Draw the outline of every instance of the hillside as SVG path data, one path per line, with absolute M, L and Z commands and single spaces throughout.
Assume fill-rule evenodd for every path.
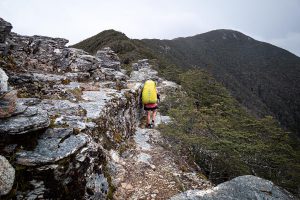
M 123 64 L 128 64 L 134 60 L 140 59 L 144 57 L 141 55 L 149 55 L 146 57 L 152 58 L 153 56 L 150 49 L 149 49 L 141 42 L 142 41 L 129 39 L 126 35 L 120 32 L 113 30 L 106 30 L 96 35 L 82 41 L 72 46 L 72 47 L 82 49 L 92 54 L 96 54 L 97 50 L 104 48 L 102 47 L 111 47 L 120 57 Z
M 287 127 L 294 132 L 299 132 L 300 128 L 300 86 L 300 58 L 283 49 L 277 47 L 270 44 L 255 40 L 239 32 L 230 30 L 217 30 L 206 33 L 186 38 L 179 38 L 171 40 L 143 40 L 147 46 L 163 55 L 178 66 L 183 66 L 186 68 L 197 67 L 208 71 L 231 92 L 234 97 L 254 114 L 260 116 L 268 114 L 274 115 L 280 122 L 282 126 Z
M 300 144 L 269 115 L 259 119 L 252 115 L 232 96 L 228 90 L 206 71 L 198 68 L 191 69 L 180 68 L 158 53 L 137 40 L 131 40 L 123 34 L 111 30 L 99 34 L 90 41 L 86 40 L 83 44 L 96 45 L 88 50 L 97 54 L 92 55 L 80 49 L 66 47 L 67 39 L 42 36 L 24 36 L 11 32 L 12 25 L 0 17 L 0 184 L 0 199 L 150 199 L 189 199 L 190 194 L 196 197 L 201 193 L 209 194 L 212 199 L 226 199 L 230 198 L 245 199 L 260 198 L 295 199 L 289 191 L 299 197 L 300 173 Z M 155 80 L 161 97 L 158 113 L 153 128 L 146 127 L 146 112 L 143 112 L 140 96 L 143 83 L 149 79 Z M 98 50 L 98 46 L 110 46 L 118 50 L 118 55 L 109 47 Z M 141 57 L 150 59 L 137 60 Z
M 299 82 L 298 69 L 299 58 L 286 51 L 265 43 L 259 42 L 236 31 L 220 30 L 187 38 L 179 38 L 172 40 L 133 40 L 125 37 L 120 41 L 113 31 L 110 40 L 114 41 L 112 48 L 120 53 L 121 60 L 127 58 L 128 52 L 117 48 L 119 43 L 125 43 L 135 47 L 129 52 L 139 58 L 148 57 L 161 75 L 181 84 L 183 92 L 170 94 L 159 110 L 175 119 L 171 125 L 161 126 L 161 131 L 171 144 L 174 151 L 189 158 L 190 162 L 198 164 L 214 183 L 219 183 L 243 174 L 254 174 L 268 179 L 296 193 L 299 181 L 299 142 L 289 137 L 288 133 L 279 127 L 278 121 L 273 119 L 270 115 L 278 117 L 283 125 L 292 125 L 297 128 L 299 89 L 295 86 Z M 111 45 L 101 36 L 104 32 L 97 35 L 102 44 L 90 50 L 88 45 L 94 38 L 90 38 L 74 46 L 87 50 L 92 53 L 103 47 Z
M 164 55 L 160 55 L 154 50 L 147 46 L 143 41 L 129 38 L 123 33 L 113 30 L 108 30 L 100 33 L 96 35 L 86 39 L 72 46 L 72 47 L 82 49 L 92 54 L 94 54 L 99 50 L 105 47 L 111 47 L 113 51 L 117 53 L 121 60 L 121 62 L 127 70 L 131 71 L 131 63 L 140 59 L 146 58 L 150 59 L 150 61 L 159 72 L 159 74 L 170 79 L 179 82 L 178 76 L 179 72 L 184 71 L 164 57 Z
M 136 40 L 130 39 L 120 32 L 111 30 L 104 31 L 73 46 L 82 49 L 94 54 L 98 49 L 109 46 L 120 55 L 122 62 L 127 64 L 136 59 L 146 57 L 158 61 L 159 69 L 160 74 L 179 83 L 178 75 L 179 73 L 195 67 L 208 71 L 221 83 L 230 91 L 233 96 L 253 114 L 259 117 L 267 115 L 271 115 L 280 121 L 282 127 L 286 127 L 290 130 L 299 134 L 300 126 L 298 122 L 300 121 L 300 89 L 298 86 L 300 83 L 300 58 L 284 50 L 273 45 L 255 40 L 239 32 L 230 30 L 217 30 L 187 38 L 178 38 L 171 40 L 162 40 L 152 39 Z

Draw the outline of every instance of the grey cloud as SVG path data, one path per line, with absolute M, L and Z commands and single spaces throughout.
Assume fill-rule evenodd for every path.
M 13 31 L 21 34 L 30 35 L 37 34 L 55 37 L 63 37 L 69 39 L 72 44 L 98 33 L 106 29 L 115 29 L 124 33 L 131 38 L 149 38 L 170 39 L 183 36 L 189 36 L 221 28 L 238 30 L 256 39 L 265 41 L 287 49 L 295 54 L 300 55 L 299 45 L 300 21 L 300 0 L 253 0 L 249 1 L 239 0 L 157 0 L 112 0 L 108 1 L 100 0 L 88 0 L 84 1 L 78 0 L 0 0 L 0 16 L 12 23 L 14 27 Z

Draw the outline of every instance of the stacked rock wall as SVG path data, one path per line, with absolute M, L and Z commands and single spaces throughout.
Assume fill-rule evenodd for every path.
M 78 49 L 69 48 L 64 45 L 69 41 L 64 39 L 39 36 L 23 36 L 13 33 L 8 33 L 6 28 L 5 36 L 14 44 L 11 48 L 11 56 L 15 64 L 14 68 L 4 66 L 9 79 L 9 85 L 15 89 L 14 98 L 15 107 L 9 115 L 0 117 L 0 154 L 11 162 L 11 169 L 15 169 L 16 173 L 6 178 L 5 191 L 1 193 L 1 198 L 8 199 L 12 198 L 25 199 L 105 199 L 111 191 L 108 176 L 105 172 L 108 150 L 112 148 L 116 149 L 134 132 L 137 121 L 137 105 L 139 101 L 137 91 L 128 89 L 126 85 L 128 77 L 123 73 L 117 55 L 108 48 L 101 50 L 96 57 Z M 6 22 L 2 19 L 0 26 L 6 26 Z M 0 176 L 2 182 L 5 176 Z M 4 165 L 8 161 L 3 161 Z

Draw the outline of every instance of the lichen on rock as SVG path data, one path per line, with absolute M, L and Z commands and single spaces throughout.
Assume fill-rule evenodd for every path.
M 5 157 L 4 157 L 0 155 L 0 196 L 8 194 L 12 188 L 13 184 L 14 184 L 15 176 L 15 170 Z

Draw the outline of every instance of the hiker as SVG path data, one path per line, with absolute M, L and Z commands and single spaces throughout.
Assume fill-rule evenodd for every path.
M 147 80 L 144 85 L 143 87 L 142 94 L 142 102 L 144 106 L 144 110 L 147 111 L 147 128 L 153 128 L 154 126 L 156 114 L 158 106 L 158 100 L 160 100 L 160 96 L 157 91 L 155 82 L 151 80 Z M 152 112 L 152 122 L 151 119 L 151 110 Z

